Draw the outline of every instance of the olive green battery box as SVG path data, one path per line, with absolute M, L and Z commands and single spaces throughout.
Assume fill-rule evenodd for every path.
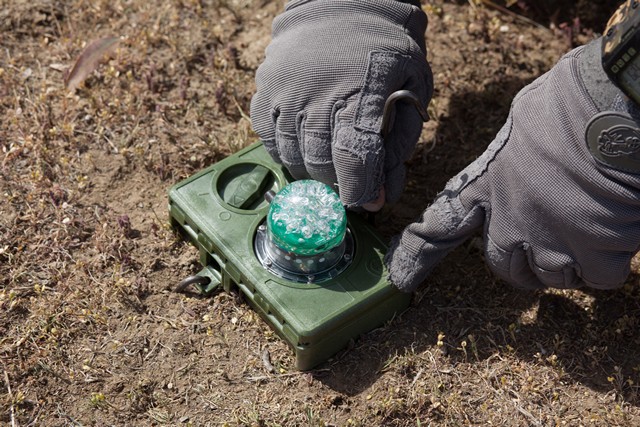
M 381 325 L 409 306 L 410 295 L 398 291 L 387 281 L 383 258 L 387 247 L 371 226 L 357 214 L 348 212 L 348 226 L 354 238 L 354 253 L 350 265 L 336 277 L 320 283 L 297 283 L 275 276 L 260 263 L 254 251 L 254 243 L 258 227 L 264 222 L 270 206 L 263 196 L 269 190 L 276 192 L 292 181 L 282 166 L 274 162 L 260 143 L 256 143 L 176 184 L 169 192 L 169 208 L 172 225 L 179 230 L 198 248 L 203 269 L 197 274 L 211 280 L 207 285 L 197 285 L 197 290 L 208 295 L 221 286 L 226 292 L 235 287 L 241 292 L 252 307 L 295 351 L 297 369 L 308 370 L 325 361 L 347 345 L 350 340 Z

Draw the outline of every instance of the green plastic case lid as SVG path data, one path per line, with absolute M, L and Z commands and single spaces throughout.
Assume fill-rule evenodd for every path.
M 300 180 L 287 185 L 280 191 L 276 195 L 271 202 L 267 220 L 267 226 L 270 236 L 276 245 L 286 251 L 301 255 L 317 255 L 332 249 L 343 242 L 346 231 L 346 212 L 338 196 L 330 186 L 313 180 Z

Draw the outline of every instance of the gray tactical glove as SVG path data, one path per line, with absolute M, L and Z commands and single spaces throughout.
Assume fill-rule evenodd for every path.
M 272 40 L 266 51 L 266 57 L 256 73 L 257 91 L 251 103 L 252 126 L 273 158 L 284 165 L 296 179 L 313 178 L 337 188 L 343 203 L 349 207 L 360 206 L 376 200 L 381 192 L 385 192 L 387 201 L 397 201 L 404 185 L 405 162 L 411 154 L 421 131 L 423 121 L 414 106 L 398 102 L 393 128 L 384 141 L 381 135 L 381 118 L 385 101 L 392 92 L 402 89 L 413 91 L 426 107 L 432 94 L 432 74 L 425 58 L 426 52 L 424 38 L 427 22 L 426 16 L 420 7 L 394 0 L 297 0 L 288 3 L 284 12 L 274 20 Z
M 412 291 L 423 281 L 437 262 L 479 228 L 483 226 L 484 248 L 487 263 L 498 276 L 517 287 L 528 288 L 556 287 L 572 288 L 584 285 L 603 289 L 621 286 L 630 270 L 630 260 L 640 246 L 640 121 L 637 106 L 626 99 L 606 77 L 600 63 L 600 39 L 584 47 L 578 48 L 564 56 L 553 69 L 523 89 L 515 98 L 506 123 L 483 155 L 452 179 L 422 216 L 420 221 L 408 226 L 396 240 L 386 258 L 391 280 L 401 290 Z

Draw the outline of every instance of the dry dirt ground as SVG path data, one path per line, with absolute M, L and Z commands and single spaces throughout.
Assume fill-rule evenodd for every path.
M 173 184 L 255 141 L 247 115 L 254 87 L 253 76 L 269 40 L 271 19 L 283 8 L 283 0 L 70 0 L 0 0 L 0 424 L 15 426 L 125 426 L 222 425 L 275 426 L 381 425 L 640 426 L 640 333 L 640 290 L 634 273 L 624 288 L 614 292 L 560 291 L 521 293 L 496 280 L 485 267 L 475 239 L 449 255 L 414 297 L 411 308 L 381 328 L 367 334 L 312 372 L 296 372 L 291 351 L 235 292 L 223 292 L 207 299 L 173 291 L 182 278 L 199 271 L 197 251 L 169 228 L 166 193 Z M 418 215 L 449 178 L 482 152 L 505 118 L 511 98 L 520 88 L 545 71 L 573 45 L 590 40 L 602 27 L 613 2 L 580 2 L 558 9 L 555 2 L 509 2 L 514 16 L 478 2 L 436 0 L 424 5 L 430 16 L 427 46 L 437 85 L 430 116 L 410 166 L 409 186 L 401 203 L 392 209 L 380 231 L 387 239 Z M 74 94 L 64 89 L 63 73 L 91 40 L 110 35 L 123 37 L 119 45 Z M 268 351 L 274 372 L 262 361 Z

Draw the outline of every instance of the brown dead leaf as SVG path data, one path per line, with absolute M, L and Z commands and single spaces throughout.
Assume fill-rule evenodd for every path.
M 102 57 L 113 49 L 120 40 L 118 37 L 109 36 L 94 41 L 86 46 L 76 60 L 72 68 L 65 77 L 64 81 L 66 88 L 73 92 L 77 87 L 90 73 L 96 69 Z

